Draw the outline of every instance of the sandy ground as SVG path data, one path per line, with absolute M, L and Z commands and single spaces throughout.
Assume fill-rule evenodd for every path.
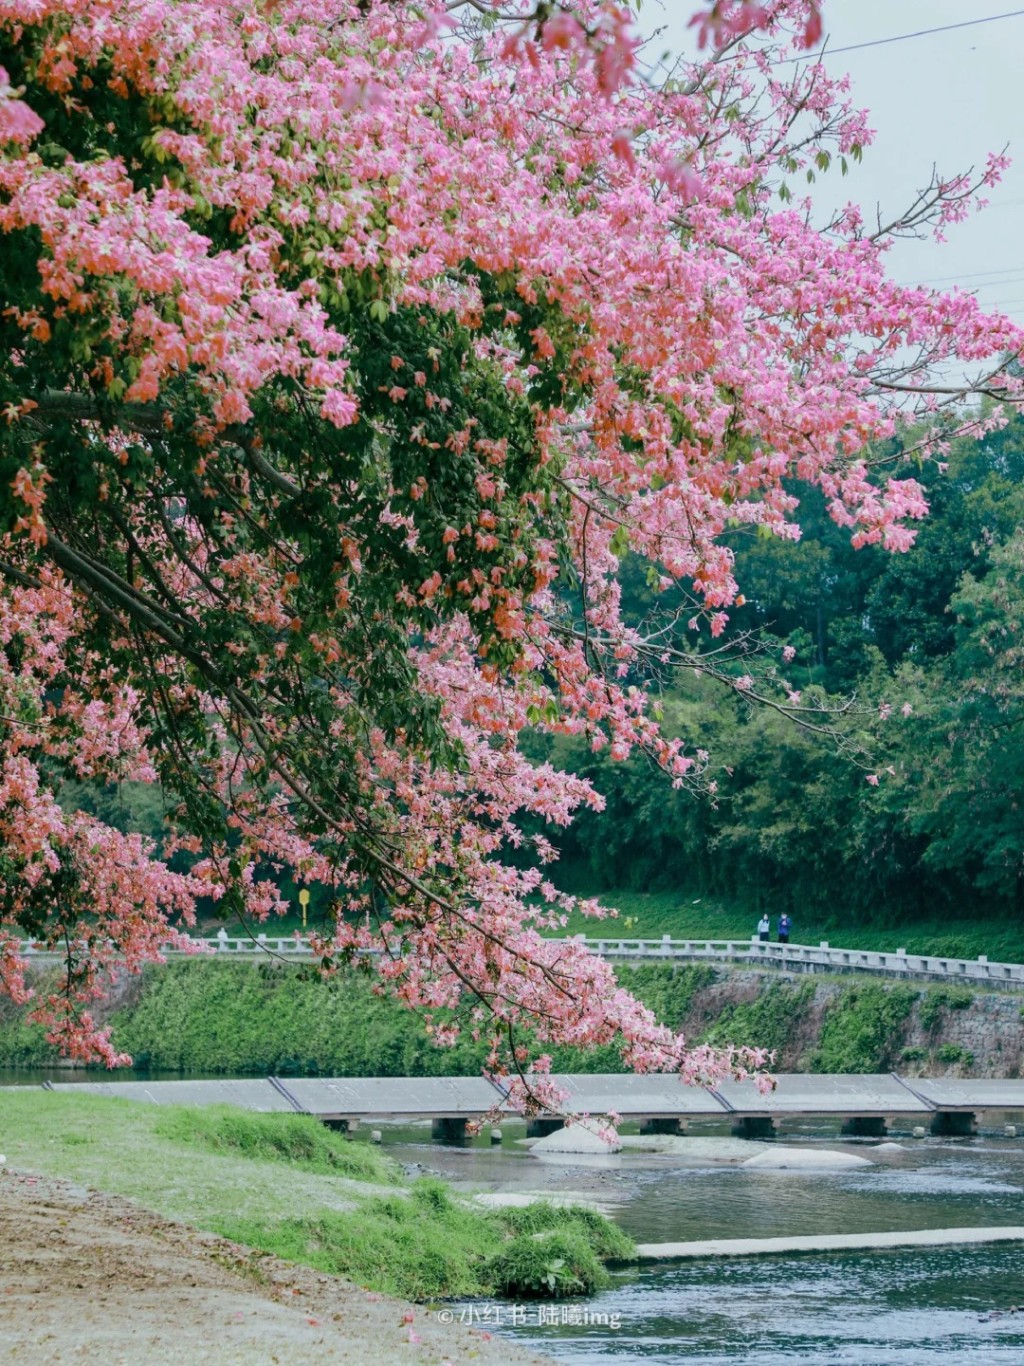
M 63 1181 L 0 1169 L 0 1361 L 32 1366 L 38 1363 L 101 1363 L 105 1366 L 258 1366 L 264 1363 L 347 1363 L 451 1366 L 546 1366 L 549 1359 L 463 1327 L 440 1323 L 427 1309 L 371 1293 L 346 1282 L 171 1222 L 125 1199 L 102 1194 Z

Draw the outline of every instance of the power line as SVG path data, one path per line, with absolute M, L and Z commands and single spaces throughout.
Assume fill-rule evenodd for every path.
M 943 283 L 959 283 L 966 280 L 985 279 L 987 283 L 975 287 L 979 289 L 997 287 L 1013 282 L 1018 273 L 1024 271 L 1024 263 L 994 271 L 952 275 L 945 277 L 928 277 L 910 281 L 897 281 L 902 287 L 927 287 Z
M 1017 275 L 1001 280 L 980 283 L 972 286 L 967 292 L 974 294 L 979 294 L 983 291 L 990 290 L 997 290 L 1011 285 L 1015 285 L 1019 286 L 1024 284 L 1024 275 Z
M 813 60 L 823 57 L 905 41 L 925 36 L 977 26 L 983 24 L 1024 16 L 1024 9 L 931 28 L 831 49 L 822 48 L 819 52 L 809 54 L 805 57 L 797 57 L 785 59 L 786 61 Z

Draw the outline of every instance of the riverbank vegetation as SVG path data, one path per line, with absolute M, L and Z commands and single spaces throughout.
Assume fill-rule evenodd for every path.
M 366 1076 L 477 1075 L 486 1063 L 485 1047 L 462 1036 L 451 1049 L 434 1047 L 420 1018 L 373 991 L 371 978 L 352 969 L 325 981 L 294 967 L 218 961 L 179 961 L 127 980 L 121 1003 L 110 1018 L 115 1046 L 132 1054 L 139 1068 L 187 1074 Z M 907 1066 L 921 1072 L 974 1062 L 999 1071 L 1012 1066 L 1024 1043 L 1018 998 L 949 987 L 875 981 L 856 976 L 792 978 L 693 964 L 682 966 L 651 964 L 619 968 L 622 983 L 655 1012 L 659 1020 L 696 1042 L 758 1044 L 776 1051 L 779 1071 L 872 1072 Z M 9 1066 L 53 1066 L 57 1059 L 39 1029 L 29 1029 L 11 1009 L 0 1015 L 0 1061 Z M 556 1048 L 551 1054 L 555 1072 L 613 1072 L 626 1070 L 617 1048 L 611 1044 L 586 1049 Z M 973 1022 L 981 1026 L 968 1037 L 957 1031 Z M 252 1125 L 246 1131 L 248 1142 L 259 1135 Z M 216 1142 L 232 1142 L 225 1130 Z
M 633 1242 L 605 1217 L 583 1206 L 553 1207 L 542 1202 L 519 1209 L 482 1208 L 431 1176 L 408 1182 L 397 1164 L 369 1145 L 349 1140 L 307 1116 L 253 1114 L 228 1107 L 151 1106 L 113 1099 L 17 1089 L 5 1095 L 0 1134 L 10 1166 L 79 1182 L 105 1192 L 127 1196 L 156 1211 L 256 1249 L 350 1279 L 373 1290 L 414 1299 L 496 1293 L 562 1296 L 588 1292 L 604 1283 L 603 1257 L 629 1258 Z

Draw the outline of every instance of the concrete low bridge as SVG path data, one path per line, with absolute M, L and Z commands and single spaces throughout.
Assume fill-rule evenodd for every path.
M 897 1123 L 944 1134 L 972 1134 L 982 1114 L 988 1125 L 1024 1120 L 1024 1080 L 904 1078 L 893 1073 L 870 1075 L 778 1074 L 774 1091 L 763 1096 L 752 1082 L 724 1081 L 714 1088 L 686 1087 L 669 1074 L 563 1074 L 550 1078 L 567 1094 L 566 1111 L 598 1116 L 614 1111 L 624 1119 L 639 1122 L 646 1132 L 683 1132 L 690 1121 L 726 1121 L 743 1137 L 770 1137 L 779 1122 L 796 1119 L 837 1120 L 845 1133 L 879 1137 Z M 464 1136 L 468 1125 L 492 1113 L 517 1118 L 499 1085 L 482 1077 L 420 1078 L 268 1078 L 231 1080 L 115 1081 L 45 1084 L 47 1089 L 67 1093 L 97 1094 L 159 1104 L 232 1104 L 251 1110 L 305 1113 L 336 1127 L 352 1130 L 362 1121 L 404 1122 L 430 1120 L 435 1139 L 454 1140 Z M 563 1125 L 562 1116 L 552 1113 L 529 1121 L 527 1133 L 539 1136 Z

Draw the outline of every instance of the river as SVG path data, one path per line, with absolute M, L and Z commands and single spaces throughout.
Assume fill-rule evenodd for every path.
M 560 1360 L 576 1363 L 685 1363 L 689 1366 L 862 1366 L 1021 1366 L 1024 1361 L 1024 1246 L 996 1245 L 718 1259 L 612 1273 L 612 1287 L 579 1306 L 567 1301 L 553 1311 L 534 1304 L 514 1307 L 495 1301 L 456 1306 L 455 1315 L 496 1334 L 515 1335 Z M 1024 1224 L 1024 1138 L 918 1139 L 896 1134 L 902 1151 L 866 1143 L 842 1145 L 876 1163 L 842 1172 L 761 1170 L 626 1153 L 610 1158 L 567 1159 L 569 1166 L 531 1157 L 510 1129 L 500 1150 L 478 1143 L 459 1149 L 418 1142 L 408 1130 L 394 1153 L 479 1190 L 578 1192 L 599 1200 L 639 1242 Z M 804 1125 L 787 1133 L 784 1141 L 818 1147 L 839 1147 L 837 1133 Z

